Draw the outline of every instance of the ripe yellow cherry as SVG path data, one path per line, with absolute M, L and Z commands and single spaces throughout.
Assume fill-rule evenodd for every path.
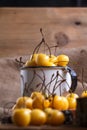
M 33 107 L 32 108 L 33 100 L 33 99 L 29 97 L 28 96 L 28 100 L 27 98 L 25 105 L 26 103 L 26 108 L 32 109 Z
M 31 97 L 27 97 L 25 96 L 23 97 L 19 97 L 16 102 L 16 108 L 21 108 L 25 107 L 31 109 L 32 109 L 33 99 Z
M 56 65 L 61 66 L 66 66 L 69 62 L 69 57 L 66 55 L 62 54 L 57 57 L 57 62 L 58 64 Z
M 78 98 L 79 98 L 78 94 L 74 93 L 69 93 L 66 97 Z
M 33 100 L 33 105 L 32 103 L 33 108 L 44 109 L 44 103 L 43 105 L 44 101 L 44 96 L 42 95 L 38 96 L 36 96 Z
M 44 109 L 50 107 L 50 103 L 49 99 L 44 99 L 43 104 Z
M 49 56 L 45 55 L 47 54 L 39 53 L 41 54 L 38 54 L 36 63 L 37 63 L 38 66 L 47 66 L 47 64 L 49 61 Z
M 32 92 L 30 97 L 33 99 L 36 97 L 42 97 L 43 95 L 41 92 L 35 91 L 33 92 Z
M 31 60 L 35 61 L 36 64 L 38 54 L 34 54 L 30 57 L 30 61 Z
M 53 55 L 49 56 L 49 61 L 55 64 L 55 63 L 57 59 L 57 57 Z
M 34 125 L 41 125 L 45 124 L 46 120 L 46 116 L 45 112 L 39 109 L 33 109 L 31 112 L 31 124 Z
M 33 67 L 31 66 L 36 66 L 36 64 L 34 60 L 27 60 L 25 64 L 26 67 L 30 66 Z
M 74 109 L 75 111 L 76 108 L 77 102 L 76 98 L 71 97 L 67 97 L 67 99 L 69 103 L 69 109 Z
M 81 95 L 81 97 L 87 97 L 87 90 L 84 90 Z
M 46 123 L 50 125 L 55 125 L 55 126 L 63 124 L 65 120 L 65 116 L 64 116 L 63 112 L 55 109 L 48 108 L 44 110 L 46 111 L 45 112 L 47 116 L 47 120 Z
M 25 107 L 26 107 L 26 104 L 25 103 L 28 98 L 27 96 L 23 96 L 25 97 L 20 97 L 16 100 L 16 104 L 18 108 Z
M 55 64 L 49 61 L 44 64 L 46 66 L 57 66 Z
M 32 111 L 26 108 L 20 108 L 18 109 L 14 109 L 12 113 L 12 122 L 18 126 L 28 126 L 30 124 L 31 116 L 30 114 L 31 112 Z
M 47 124 L 51 125 L 52 121 L 52 117 L 53 109 L 51 108 L 45 108 L 44 111 L 46 113 L 47 121 L 46 119 L 46 124 Z
M 51 125 L 57 126 L 58 124 L 58 126 L 63 124 L 65 120 L 65 117 L 62 111 L 57 110 L 53 110 L 52 117 L 52 118 L 51 122 L 52 120 Z
M 67 110 L 69 106 L 69 105 L 68 101 L 66 97 L 62 96 L 55 95 L 53 99 L 53 104 L 52 102 L 53 108 L 60 110 Z
M 38 54 L 34 54 L 34 55 L 30 57 L 30 59 L 26 61 L 25 66 L 28 66 L 26 67 L 31 66 L 37 66 L 36 62 Z
M 50 106 L 49 108 L 45 108 L 44 111 L 47 115 L 48 114 L 52 112 L 53 110 Z

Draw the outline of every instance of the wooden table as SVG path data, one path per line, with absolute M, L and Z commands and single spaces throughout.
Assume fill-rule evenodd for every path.
M 0 128 L 0 130 L 66 130 L 64 129 L 69 130 L 87 130 L 87 128 L 86 127 L 82 128 L 84 127 L 73 126 L 69 125 L 59 126 L 45 126 L 47 125 L 41 126 L 35 126 L 23 127 L 19 127 L 14 125 L 8 124 L 2 125 L 1 123 Z

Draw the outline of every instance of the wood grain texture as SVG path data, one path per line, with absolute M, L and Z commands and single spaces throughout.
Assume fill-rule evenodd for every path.
M 42 28 L 47 42 L 50 45 L 54 45 L 56 44 L 55 35 L 56 35 L 60 32 L 64 33 L 67 37 L 68 37 L 69 41 L 65 48 L 65 49 L 70 48 L 76 48 L 86 47 L 87 45 L 87 8 L 0 8 L 0 57 L 5 57 L 10 56 L 31 54 L 33 49 L 35 48 L 35 47 L 41 40 L 40 28 Z

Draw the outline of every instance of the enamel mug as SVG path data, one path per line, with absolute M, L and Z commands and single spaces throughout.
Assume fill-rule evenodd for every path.
M 33 91 L 40 91 L 48 95 L 53 94 L 61 95 L 66 92 L 68 92 L 72 87 L 72 90 L 73 92 L 75 88 L 77 83 L 76 78 L 75 72 L 72 73 L 72 69 L 69 67 L 54 67 L 56 66 L 48 67 L 44 67 L 40 66 L 42 67 L 23 67 L 20 69 L 21 85 L 21 95 L 23 95 L 30 96 Z M 72 86 L 72 84 L 74 88 L 73 90 Z M 75 78 L 75 79 L 73 78 L 74 76 Z

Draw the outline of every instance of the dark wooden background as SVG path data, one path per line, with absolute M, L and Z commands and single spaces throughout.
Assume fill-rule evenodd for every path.
M 20 6 L 25 7 L 32 7 L 30 6 L 35 7 L 49 7 L 47 6 L 52 7 L 87 7 L 87 1 L 85 0 L 0 0 L 0 6 L 6 6 L 4 7 L 8 6 L 12 6 L 13 8 L 13 6 L 18 7 L 22 7 Z

